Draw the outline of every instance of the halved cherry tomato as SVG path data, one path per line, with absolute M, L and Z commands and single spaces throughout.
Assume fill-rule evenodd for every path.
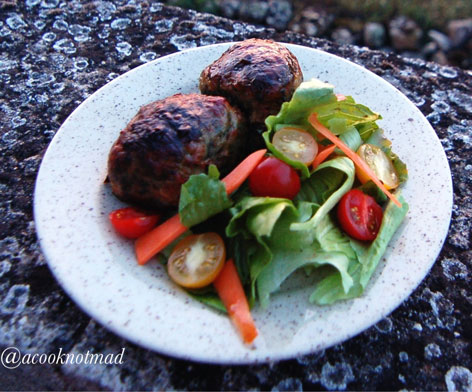
M 218 275 L 223 267 L 226 256 L 226 251 L 224 243 L 221 237 L 216 233 L 209 233 L 190 235 L 181 240 L 172 251 L 167 264 L 168 273 L 172 280 L 179 285 L 188 288 L 200 288 L 209 285 Z
M 116 231 L 124 237 L 133 239 L 141 236 L 152 229 L 156 225 L 160 218 L 159 215 L 151 215 L 131 207 L 126 207 L 113 211 L 109 214 L 109 218 Z
M 318 144 L 312 135 L 302 129 L 291 127 L 285 127 L 276 132 L 272 140 L 273 145 L 287 157 L 293 161 L 297 161 L 309 166 L 314 160 L 318 152 Z
M 375 239 L 381 224 L 383 216 L 383 212 L 381 208 L 371 196 L 365 194 L 361 191 L 357 189 L 352 189 L 343 196 L 340 201 L 337 210 L 337 215 L 340 226 L 347 234 L 353 238 L 363 241 L 371 241 Z
M 249 177 L 249 185 L 251 193 L 255 196 L 279 197 L 282 198 L 293 199 L 299 191 L 301 186 L 299 176 L 293 167 L 274 157 L 269 157 L 265 159 L 254 169 Z
M 357 153 L 367 164 L 371 168 L 378 178 L 384 185 L 387 190 L 394 189 L 399 186 L 399 179 L 395 169 L 390 159 L 386 155 L 381 148 L 370 144 L 363 144 L 358 149 Z M 358 167 L 356 167 L 356 173 L 357 177 L 362 184 L 371 179 L 367 174 Z

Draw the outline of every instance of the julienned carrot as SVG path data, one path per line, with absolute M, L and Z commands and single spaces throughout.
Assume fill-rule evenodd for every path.
M 316 113 L 314 113 L 309 116 L 309 121 L 314 128 L 320 133 L 327 138 L 345 153 L 354 163 L 357 166 L 366 173 L 369 177 L 385 194 L 388 197 L 399 207 L 401 207 L 401 204 L 398 200 L 393 194 L 389 192 L 375 174 L 369 166 L 352 150 L 341 140 L 332 133 L 331 131 L 318 121 Z
M 325 161 L 328 156 L 332 154 L 336 147 L 337 146 L 333 144 L 333 145 L 328 146 L 319 152 L 315 158 L 312 164 L 312 166 L 313 170 L 317 168 L 321 163 Z
M 160 252 L 188 229 L 180 221 L 179 213 L 172 217 L 136 240 L 135 245 L 135 251 L 138 264 L 142 265 L 149 261 L 154 256 Z M 247 157 L 226 176 L 222 181 L 225 185 L 227 194 L 231 194 L 247 179 L 250 174 L 262 159 L 267 150 L 263 149 L 254 152 Z
M 225 306 L 232 321 L 237 329 L 240 333 L 245 343 L 252 343 L 257 336 L 258 332 L 250 312 L 249 306 L 236 268 L 232 259 L 226 260 L 226 262 L 222 270 L 213 283 L 214 286 L 220 298 Z

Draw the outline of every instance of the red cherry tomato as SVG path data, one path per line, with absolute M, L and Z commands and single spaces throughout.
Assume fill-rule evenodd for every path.
M 160 217 L 157 215 L 151 215 L 131 207 L 124 208 L 113 211 L 109 214 L 109 218 L 113 226 L 118 233 L 127 238 L 137 238 L 149 231 L 156 225 Z
M 300 178 L 294 168 L 282 161 L 274 157 L 268 157 L 261 162 L 253 171 L 249 177 L 249 185 L 251 192 L 254 196 L 259 196 L 278 197 L 282 198 L 293 199 L 300 190 Z
M 342 229 L 351 237 L 362 241 L 371 241 L 375 239 L 382 221 L 383 213 L 381 208 L 372 197 L 365 194 L 361 190 L 353 189 L 344 195 L 341 199 L 338 206 L 337 213 L 339 223 Z

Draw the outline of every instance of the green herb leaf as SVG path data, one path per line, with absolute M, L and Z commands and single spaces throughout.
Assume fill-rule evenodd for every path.
M 179 213 L 182 224 L 189 228 L 208 219 L 209 218 L 230 207 L 232 204 L 227 195 L 225 185 L 219 179 L 219 172 L 215 165 L 210 165 L 208 175 L 204 174 L 193 175 L 182 185 L 179 203 Z

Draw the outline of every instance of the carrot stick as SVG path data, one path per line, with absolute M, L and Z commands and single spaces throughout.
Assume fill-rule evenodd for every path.
M 184 233 L 187 229 L 180 221 L 180 216 L 176 214 L 149 232 L 138 238 L 135 243 L 135 251 L 138 264 L 143 265 L 177 238 Z
M 226 176 L 222 180 L 226 187 L 227 195 L 232 193 L 239 188 L 242 184 L 249 176 L 254 169 L 260 162 L 267 151 L 266 149 L 262 149 L 256 151 L 252 153 L 247 157 Z
M 213 283 L 216 290 L 226 308 L 233 323 L 241 335 L 245 343 L 251 343 L 257 337 L 258 332 L 250 312 L 249 306 L 238 274 L 232 258 L 226 261 L 226 262 L 222 270 Z
M 333 144 L 325 148 L 321 151 L 318 153 L 313 162 L 312 165 L 313 170 L 317 168 L 321 163 L 325 161 L 328 156 L 332 154 L 336 147 L 337 146 Z
M 184 233 L 187 229 L 180 221 L 179 213 L 172 217 L 155 228 L 137 239 L 135 243 L 135 252 L 138 264 L 142 265 L 149 261 L 152 257 L 160 252 L 167 246 Z M 225 185 L 227 194 L 232 194 L 248 177 L 261 160 L 267 151 L 263 149 L 254 152 L 247 157 L 226 176 L 222 181 Z
M 309 118 L 309 121 L 314 128 L 320 133 L 327 138 L 345 153 L 354 163 L 359 169 L 365 172 L 370 178 L 385 194 L 388 197 L 399 207 L 401 207 L 401 204 L 395 196 L 387 190 L 383 184 L 378 178 L 369 166 L 352 150 L 341 140 L 332 133 L 331 131 L 318 121 L 316 113 L 312 113 Z

